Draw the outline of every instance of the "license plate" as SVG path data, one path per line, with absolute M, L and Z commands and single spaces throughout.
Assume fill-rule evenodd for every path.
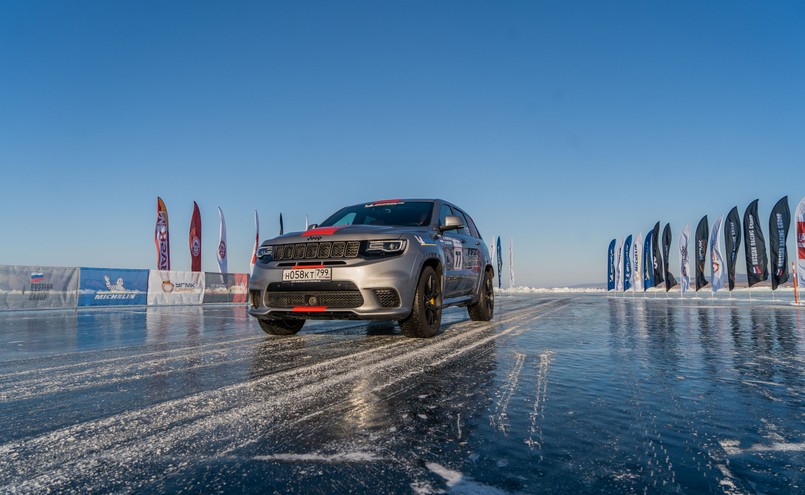
M 282 275 L 282 280 L 291 282 L 298 281 L 332 281 L 332 268 L 326 267 L 322 268 L 304 268 L 283 270 Z

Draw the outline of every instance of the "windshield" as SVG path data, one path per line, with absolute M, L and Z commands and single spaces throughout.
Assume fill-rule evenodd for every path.
M 382 202 L 357 205 L 344 208 L 340 210 L 319 225 L 323 227 L 349 225 L 411 226 L 428 226 L 430 222 L 434 203 L 421 201 L 409 202 L 397 201 L 395 202 Z

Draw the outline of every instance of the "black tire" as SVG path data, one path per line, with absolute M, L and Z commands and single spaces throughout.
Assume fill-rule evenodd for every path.
M 399 322 L 404 335 L 413 338 L 431 338 L 439 331 L 442 313 L 442 300 L 441 279 L 438 273 L 431 266 L 425 266 L 422 271 L 418 281 L 411 313 L 408 317 Z
M 297 334 L 305 323 L 305 319 L 258 319 L 259 324 L 263 331 L 271 335 L 278 335 L 285 336 Z
M 485 272 L 484 278 L 481 284 L 479 297 L 476 303 L 468 306 L 469 317 L 474 321 L 489 321 L 493 318 L 494 310 L 494 287 L 493 274 L 490 269 Z

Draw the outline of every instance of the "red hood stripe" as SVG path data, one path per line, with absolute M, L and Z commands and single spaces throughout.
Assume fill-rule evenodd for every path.
M 308 230 L 302 233 L 301 236 L 318 236 L 331 235 L 344 226 L 338 226 L 336 227 L 321 227 L 313 229 Z

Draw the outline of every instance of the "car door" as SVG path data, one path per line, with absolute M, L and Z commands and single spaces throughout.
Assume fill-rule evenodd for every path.
M 443 252 L 445 261 L 445 288 L 444 299 L 456 298 L 462 294 L 464 280 L 463 273 L 463 258 L 464 254 L 461 239 L 457 231 L 451 230 L 443 233 L 439 238 L 439 244 Z M 448 204 L 441 204 L 439 223 L 440 227 L 446 224 L 445 220 L 447 216 L 455 214 Z
M 462 219 L 464 228 L 455 232 L 457 237 L 461 243 L 462 257 L 462 263 L 460 277 L 461 281 L 459 291 L 461 295 L 472 294 L 476 287 L 479 276 L 479 269 L 480 241 L 476 236 L 472 229 L 472 225 L 468 216 L 461 210 L 454 207 L 453 210 L 455 215 Z

